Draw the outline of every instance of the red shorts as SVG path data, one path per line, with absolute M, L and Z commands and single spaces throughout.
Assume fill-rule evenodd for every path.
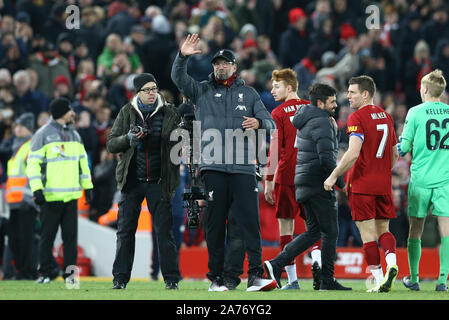
M 275 206 L 276 218 L 289 219 L 295 219 L 296 215 L 299 214 L 304 218 L 306 216 L 303 214 L 304 210 L 302 206 L 296 202 L 295 193 L 295 187 L 287 185 L 281 185 L 276 183 L 274 191 L 275 202 Z
M 350 206 L 352 217 L 354 221 L 359 221 L 375 219 L 391 219 L 396 218 L 396 213 L 395 209 L 392 195 L 373 195 L 352 193 L 348 193 L 349 206 Z

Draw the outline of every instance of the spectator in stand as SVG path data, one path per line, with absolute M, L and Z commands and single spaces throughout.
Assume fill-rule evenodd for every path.
M 315 45 L 319 45 L 322 52 L 329 51 L 336 52 L 340 49 L 340 45 L 338 41 L 338 36 L 334 29 L 334 22 L 331 17 L 327 17 L 327 18 L 321 21 L 317 29 L 314 30 L 311 34 L 311 42 Z
M 447 5 L 441 5 L 435 9 L 431 15 L 431 20 L 426 23 L 423 27 L 423 39 L 429 44 L 430 52 L 434 53 L 436 49 L 437 44 L 440 39 L 444 38 L 449 39 L 449 9 Z
M 43 31 L 42 33 L 47 40 L 52 43 L 56 43 L 59 35 L 67 31 L 66 24 L 66 17 L 69 15 L 65 12 L 67 4 L 60 2 L 56 2 L 52 5 L 50 13 L 43 26 Z
M 258 13 L 256 9 L 257 4 L 257 0 L 239 0 L 234 4 L 234 8 L 232 10 L 232 15 L 238 23 L 238 29 L 236 30 L 241 30 L 244 25 L 249 24 L 256 25 L 259 20 Z
M 423 35 L 421 27 L 422 25 L 422 18 L 419 12 L 413 11 L 408 13 L 405 19 L 404 24 L 405 24 L 401 29 L 401 34 L 399 40 L 399 46 L 397 50 L 400 58 L 401 63 L 400 74 L 404 74 L 406 70 L 406 64 L 409 60 L 413 58 L 414 49 L 416 45 L 419 40 L 423 39 Z M 403 89 L 404 91 L 404 84 L 408 81 L 404 78 L 402 78 Z
M 201 29 L 209 22 L 210 17 L 218 17 L 223 23 L 224 32 L 225 32 L 226 43 L 230 42 L 234 36 L 235 33 L 238 33 L 239 27 L 239 23 L 232 14 L 226 7 L 224 1 L 212 0 L 200 0 L 198 7 L 192 9 L 191 13 L 191 17 L 189 21 L 189 25 L 198 25 Z
M 73 100 L 73 96 L 71 92 L 71 87 L 70 80 L 66 77 L 64 75 L 60 75 L 55 78 L 54 83 L 54 97 L 63 97 L 71 101 Z
M 293 69 L 297 74 L 299 96 L 307 96 L 308 90 L 314 81 L 316 76 L 317 71 L 320 65 L 321 61 L 322 52 L 320 46 L 314 45 L 308 48 L 307 56 L 303 58 L 300 62 L 293 67 Z
M 345 47 L 338 54 L 343 56 L 340 58 L 337 57 L 338 62 L 334 66 L 330 67 L 322 68 L 316 73 L 316 82 L 330 81 L 335 84 L 335 87 L 342 89 L 346 88 L 346 81 L 358 71 L 360 66 L 359 57 L 358 55 L 360 46 L 359 41 L 357 40 L 355 32 L 353 28 L 345 25 L 341 28 L 341 36 Z
M 0 68 L 0 86 L 3 86 L 7 84 L 10 84 L 12 80 L 11 74 L 9 70 L 5 68 Z
M 25 69 L 28 65 L 28 61 L 27 56 L 20 51 L 18 44 L 14 37 L 12 33 L 9 33 L 4 36 L 2 40 L 2 48 L 4 52 L 4 56 L 0 61 L 0 68 L 7 68 L 12 74 L 22 69 Z
M 330 0 L 317 0 L 315 4 L 315 6 L 314 10 L 311 14 L 310 16 L 311 24 L 314 30 L 318 30 L 324 21 L 328 19 L 330 17 L 331 9 L 331 5 Z
M 50 119 L 51 116 L 49 112 L 47 111 L 43 111 L 41 112 L 40 112 L 37 118 L 37 122 L 36 125 L 37 125 L 36 129 L 38 129 L 45 125 Z
M 307 52 L 304 48 L 308 48 L 310 44 L 310 34 L 308 24 L 308 19 L 303 9 L 299 8 L 294 8 L 289 11 L 288 18 L 290 23 L 288 29 L 281 34 L 279 46 L 279 63 L 285 68 L 290 68 L 303 59 L 306 56 Z
M 27 48 L 27 53 L 29 53 L 30 46 L 32 38 L 33 38 L 33 30 L 30 25 L 30 19 L 29 14 L 23 11 L 19 11 L 16 16 L 15 33 L 16 38 L 18 42 L 22 42 Z
M 85 41 L 79 39 L 74 42 L 74 53 L 75 67 L 78 72 L 79 63 L 80 65 L 81 61 L 89 60 L 92 61 L 91 58 L 91 53 Z
M 107 36 L 106 40 L 106 44 L 102 52 L 99 56 L 97 60 L 97 71 L 96 75 L 100 78 L 108 76 L 111 72 L 111 70 L 114 60 L 115 56 L 123 51 L 122 41 L 121 36 L 117 34 L 112 33 Z
M 48 98 L 54 97 L 54 81 L 59 75 L 63 75 L 68 79 L 71 87 L 71 77 L 67 61 L 63 57 L 59 57 L 57 50 L 53 43 L 46 41 L 44 47 L 32 57 L 30 59 L 30 67 L 36 71 L 38 75 L 38 90 L 43 92 Z
M 133 45 L 135 53 L 139 56 L 140 60 L 143 61 L 146 57 L 145 58 L 145 53 L 143 49 L 143 46 L 146 34 L 146 29 L 142 26 L 139 24 L 135 24 L 131 29 L 130 34 L 129 36 L 131 40 L 131 44 Z
M 95 163 L 98 163 L 100 153 L 102 149 L 106 147 L 107 137 L 109 134 L 112 127 L 111 110 L 109 106 L 104 102 L 102 104 L 96 112 L 95 117 L 93 121 L 93 126 L 97 135 L 99 142 L 97 150 L 97 154 L 95 159 Z
M 423 40 L 419 40 L 414 49 L 414 54 L 413 58 L 409 60 L 406 64 L 405 72 L 404 77 L 404 92 L 406 96 L 406 103 L 409 109 L 413 106 L 418 105 L 421 101 L 419 92 L 421 84 L 421 79 L 427 74 L 431 71 L 430 52 L 429 45 Z
M 171 37 L 171 28 L 169 23 L 165 16 L 158 14 L 153 18 L 152 23 L 151 32 L 147 34 L 144 42 L 142 48 L 145 57 L 143 61 L 143 67 L 145 71 L 151 73 L 156 77 L 161 88 L 175 88 L 169 77 L 170 70 L 170 55 L 173 50 L 175 50 L 176 46 Z M 152 63 L 156 61 L 159 63 Z
M 18 109 L 19 101 L 17 96 L 16 96 L 14 84 L 9 83 L 0 87 L 0 98 L 1 114 L 2 120 L 6 122 L 10 125 L 13 123 L 9 120 L 13 119 L 15 114 Z
M 126 0 L 115 0 L 108 6 L 107 15 L 108 18 L 106 22 L 106 26 L 104 31 L 105 35 L 113 34 L 118 34 L 122 39 L 129 35 L 132 27 L 135 24 L 139 21 L 132 15 L 131 10 L 130 1 Z
M 358 12 L 353 8 L 354 4 L 353 0 L 348 7 L 348 0 L 335 0 L 333 1 L 333 5 L 332 20 L 336 30 L 344 23 L 348 23 L 353 26 L 357 26 L 357 16 L 354 12 Z
M 57 47 L 59 56 L 65 58 L 68 63 L 70 73 L 73 79 L 75 75 L 76 70 L 76 66 L 75 59 L 73 52 L 73 38 L 70 33 L 64 32 L 59 35 L 57 39 Z
M 104 15 L 103 10 L 98 7 L 84 7 L 81 12 L 81 24 L 79 30 L 75 30 L 76 38 L 83 42 L 85 42 L 89 52 L 91 58 L 96 60 L 102 49 L 104 29 L 102 22 Z
M 444 75 L 449 75 L 449 36 L 448 38 L 444 38 L 439 41 L 435 51 L 434 54 L 432 61 L 432 65 L 433 69 L 441 69 Z
M 36 120 L 40 112 L 48 110 L 48 100 L 46 96 L 41 92 L 36 90 L 31 90 L 31 78 L 28 72 L 23 70 L 20 70 L 14 74 L 13 79 L 19 101 L 18 108 L 16 111 L 17 116 L 23 113 L 28 112 L 32 112 Z

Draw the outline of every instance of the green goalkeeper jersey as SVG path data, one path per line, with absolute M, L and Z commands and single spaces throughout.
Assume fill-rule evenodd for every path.
M 412 151 L 411 180 L 418 185 L 425 188 L 433 188 L 442 186 L 449 182 L 449 106 L 441 102 L 426 102 L 409 109 L 403 129 L 401 148 L 403 152 L 408 152 Z

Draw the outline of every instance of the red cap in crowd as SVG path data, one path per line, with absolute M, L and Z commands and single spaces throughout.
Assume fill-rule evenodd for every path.
M 294 24 L 300 19 L 305 18 L 307 17 L 303 9 L 299 8 L 294 8 L 289 11 L 288 16 L 290 24 Z
M 68 79 L 64 75 L 60 75 L 56 77 L 54 81 L 54 85 L 55 87 L 59 85 L 60 84 L 64 84 L 68 86 L 69 87 L 70 87 L 70 83 Z
M 354 29 L 351 25 L 347 23 L 343 23 L 340 27 L 340 38 L 345 40 L 350 38 L 352 37 L 356 37 L 357 35 L 356 31 Z

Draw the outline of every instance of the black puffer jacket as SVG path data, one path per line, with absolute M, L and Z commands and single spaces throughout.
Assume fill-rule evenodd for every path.
M 338 131 L 327 111 L 318 108 L 312 105 L 306 105 L 299 108 L 293 119 L 293 125 L 298 129 L 297 133 L 296 144 L 298 151 L 294 182 L 296 189 L 296 201 L 302 202 L 319 193 L 330 193 L 324 190 L 324 182 L 336 166 L 338 150 Z M 345 184 L 341 176 L 337 181 L 337 186 L 343 188 Z

